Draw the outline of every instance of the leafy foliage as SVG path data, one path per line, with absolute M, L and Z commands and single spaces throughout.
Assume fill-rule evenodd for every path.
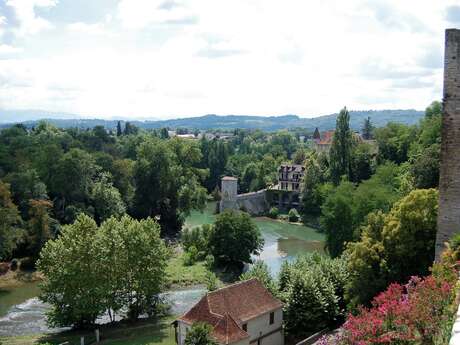
M 56 239 L 47 242 L 41 253 L 37 268 L 44 274 L 45 279 L 41 287 L 41 299 L 53 306 L 48 315 L 48 322 L 55 326 L 70 326 L 81 327 L 93 324 L 102 313 L 107 312 L 112 317 L 123 308 L 127 308 L 131 317 L 136 318 L 142 313 L 154 314 L 158 299 L 158 294 L 161 290 L 165 281 L 165 270 L 169 253 L 164 243 L 160 238 L 160 226 L 151 219 L 136 221 L 126 215 L 119 220 L 112 217 L 99 226 L 88 216 L 80 215 L 74 224 L 64 226 L 61 235 Z
M 241 281 L 252 279 L 256 279 L 260 281 L 268 291 L 270 291 L 274 296 L 278 296 L 278 289 L 277 285 L 272 276 L 266 263 L 259 260 L 254 263 L 249 270 L 241 275 L 240 278 Z
M 333 184 L 338 184 L 342 176 L 344 176 L 349 179 L 351 176 L 351 156 L 353 145 L 352 133 L 349 126 L 350 116 L 348 110 L 345 108 L 341 110 L 337 119 L 336 129 L 333 138 L 329 154 L 330 160 L 330 171 Z
M 344 302 L 343 293 L 348 274 L 344 259 L 332 259 L 316 254 L 312 254 L 299 257 L 292 263 L 283 263 L 279 281 L 280 292 L 285 302 L 285 310 L 284 314 L 286 330 L 292 337 L 304 337 L 322 329 L 333 325 L 344 316 Z
M 184 342 L 187 345 L 217 345 L 217 343 L 211 335 L 212 328 L 209 324 L 197 322 L 193 324 L 191 328 L 188 332 Z
M 349 271 L 352 272 L 347 288 L 347 294 L 352 306 L 368 303 L 373 296 L 382 291 L 390 282 L 403 282 L 413 275 L 426 275 L 434 257 L 434 248 L 436 233 L 437 207 L 438 192 L 433 189 L 426 190 L 415 190 L 395 204 L 388 214 L 378 213 L 369 216 L 367 225 L 363 228 L 360 242 L 348 244 L 347 250 Z
M 235 264 L 239 265 L 243 263 L 251 262 L 251 255 L 259 253 L 263 245 L 263 240 L 261 236 L 260 231 L 255 223 L 247 213 L 231 211 L 227 210 L 217 216 L 209 241 L 213 256 L 220 262 L 228 264 Z

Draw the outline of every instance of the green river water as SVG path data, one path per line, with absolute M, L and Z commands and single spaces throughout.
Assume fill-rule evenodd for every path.
M 257 259 L 263 260 L 268 266 L 273 274 L 277 274 L 283 261 L 292 259 L 299 254 L 315 251 L 323 252 L 324 236 L 313 229 L 305 226 L 278 221 L 263 217 L 257 217 L 253 219 L 258 226 L 264 239 L 264 247 Z M 17 335 L 51 331 L 47 328 L 44 314 L 48 308 L 36 298 L 39 292 L 38 283 L 26 283 L 20 287 L 8 290 L 0 290 L 0 335 Z M 166 294 L 166 298 L 170 300 L 176 313 L 183 313 L 205 293 L 204 289 L 191 289 L 189 290 L 172 291 Z M 200 225 L 213 223 L 215 219 L 215 203 L 209 203 L 203 213 L 194 210 L 186 221 L 185 226 L 191 227 Z

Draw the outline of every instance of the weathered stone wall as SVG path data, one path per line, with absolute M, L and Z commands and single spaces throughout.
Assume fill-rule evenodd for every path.
M 237 199 L 236 200 L 238 209 L 243 210 L 248 213 L 252 215 L 262 215 L 266 213 L 269 209 L 269 205 L 266 198 L 266 190 L 260 190 L 260 191 L 242 194 L 237 195 Z
M 252 215 L 261 215 L 267 213 L 269 206 L 266 196 L 266 190 L 260 190 L 260 191 L 242 194 L 237 194 L 237 180 L 225 176 L 221 181 L 222 198 L 219 204 L 219 212 L 222 212 L 227 209 L 239 210 L 243 210 Z
M 443 114 L 442 119 L 441 167 L 440 171 L 438 229 L 436 243 L 436 257 L 438 259 L 444 247 L 444 243 L 450 239 L 454 233 L 460 232 L 460 30 L 456 29 L 446 29 L 445 50 L 444 74 Z

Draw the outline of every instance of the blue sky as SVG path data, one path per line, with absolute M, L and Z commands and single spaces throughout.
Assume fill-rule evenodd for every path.
M 165 118 L 200 115 L 209 113 L 228 114 L 277 115 L 292 113 L 307 117 L 336 112 L 345 105 L 350 109 L 425 108 L 432 100 L 441 99 L 444 28 L 460 26 L 460 5 L 457 0 L 403 0 L 346 0 L 48 0 L 0 0 L 0 109 L 39 109 L 100 117 Z

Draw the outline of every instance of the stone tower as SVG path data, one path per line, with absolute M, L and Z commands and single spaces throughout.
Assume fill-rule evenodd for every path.
M 226 209 L 237 209 L 237 198 L 238 178 L 226 176 L 221 179 L 221 199 L 219 207 L 219 211 L 221 212 Z
M 456 29 L 448 29 L 446 32 L 445 45 L 444 78 L 442 129 L 441 160 L 439 192 L 439 200 L 438 229 L 436 241 L 436 259 L 438 259 L 444 248 L 444 243 L 450 239 L 454 233 L 460 232 L 460 30 Z

